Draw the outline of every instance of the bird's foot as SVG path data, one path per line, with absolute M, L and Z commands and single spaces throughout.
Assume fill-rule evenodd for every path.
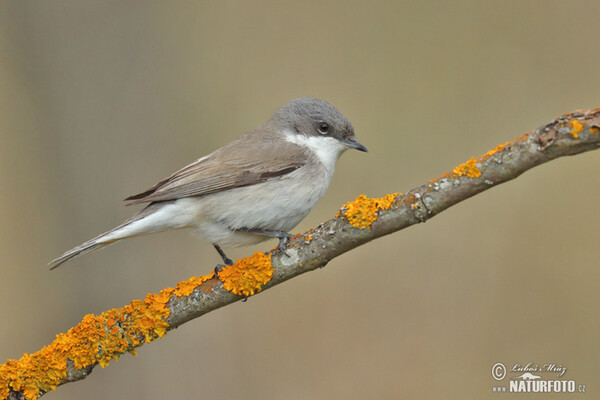
M 223 264 L 217 264 L 214 268 L 214 274 L 218 279 L 219 274 L 223 269 L 226 266 Z
M 233 261 L 229 258 L 226 255 L 219 245 L 213 243 L 214 247 L 222 258 L 223 262 L 224 262 L 225 266 L 230 266 L 233 265 Z M 224 266 L 220 264 L 215 267 L 215 272 L 217 272 L 221 270 Z
M 288 257 L 290 257 L 291 256 L 287 253 L 286 248 L 292 235 L 288 233 L 284 233 L 286 234 L 279 237 L 279 242 L 277 247 L 277 251 L 284 255 Z
M 235 230 L 239 232 L 244 232 L 257 234 L 279 239 L 279 242 L 277 247 L 277 251 L 289 257 L 285 249 L 292 235 L 284 231 L 275 231 L 259 229 L 243 228 L 239 228 Z

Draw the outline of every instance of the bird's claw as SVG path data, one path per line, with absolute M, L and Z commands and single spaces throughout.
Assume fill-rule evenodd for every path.
M 222 271 L 225 266 L 226 265 L 221 264 L 217 264 L 214 268 L 214 273 L 217 278 L 219 277 L 219 273 Z
M 292 235 L 288 234 L 279 238 L 279 242 L 277 247 L 277 251 L 283 254 L 288 257 L 290 257 L 286 250 L 287 245 Z

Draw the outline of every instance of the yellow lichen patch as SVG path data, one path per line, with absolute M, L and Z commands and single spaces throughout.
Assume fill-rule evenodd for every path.
M 187 296 L 191 294 L 195 288 L 199 286 L 203 283 L 213 278 L 214 276 L 214 270 L 210 274 L 202 276 L 195 277 L 191 277 L 187 280 L 178 283 L 173 293 L 177 296 Z
M 570 132 L 573 137 L 577 139 L 578 138 L 578 134 L 583 130 L 583 124 L 581 124 L 578 120 L 574 119 L 570 121 L 571 128 L 572 128 Z
M 453 173 L 459 176 L 466 176 L 470 178 L 476 178 L 481 176 L 481 171 L 477 168 L 475 159 L 471 158 L 470 160 L 460 165 L 453 169 Z
M 598 134 L 600 130 L 600 128 L 596 127 L 592 127 L 591 129 L 590 127 L 590 133 L 593 134 Z
M 447 172 L 436 178 L 429 181 L 430 184 L 434 184 L 435 182 L 440 180 L 443 179 L 448 179 L 454 177 L 452 173 L 449 173 Z
M 495 154 L 499 151 L 506 147 L 506 146 L 510 144 L 510 142 L 506 142 L 506 143 L 499 145 L 495 148 L 494 149 L 489 151 L 483 155 L 479 157 L 478 157 L 477 161 L 483 162 Z
M 367 198 L 364 194 L 357 197 L 354 201 L 344 204 L 343 207 L 345 210 L 344 214 L 352 226 L 359 229 L 370 229 L 373 222 L 377 220 L 377 212 L 381 210 L 387 210 L 394 204 L 395 200 L 399 193 L 393 193 L 380 198 L 373 199 L 371 198 Z
M 271 263 L 271 254 L 256 252 L 253 256 L 244 258 L 237 261 L 234 265 L 224 267 L 219 273 L 219 279 L 224 282 L 223 287 L 227 290 L 237 295 L 250 296 L 261 290 L 263 285 L 270 281 L 273 275 L 273 269 Z
M 85 315 L 81 322 L 66 333 L 58 334 L 51 344 L 32 354 L 25 353 L 20 360 L 9 360 L 0 367 L 0 398 L 7 398 L 10 389 L 22 393 L 27 400 L 37 399 L 43 393 L 56 388 L 67 375 L 67 359 L 71 360 L 75 368 L 81 369 L 96 363 L 104 367 L 112 360 L 117 360 L 120 355 L 129 352 L 135 354 L 135 347 L 165 335 L 169 326 L 165 319 L 169 316 L 170 312 L 166 305 L 175 289 L 168 288 L 156 294 L 148 294 L 144 300 L 135 300 L 125 307 L 110 310 L 98 315 Z

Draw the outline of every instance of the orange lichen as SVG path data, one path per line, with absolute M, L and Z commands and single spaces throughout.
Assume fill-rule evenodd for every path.
M 452 174 L 447 172 L 445 173 L 438 177 L 429 181 L 430 184 L 433 184 L 438 181 L 442 179 L 452 178 Z
M 164 335 L 168 326 L 164 318 L 168 317 L 169 309 L 165 306 L 173 289 L 167 289 L 158 294 L 149 294 L 144 301 L 137 300 L 120 309 L 113 309 L 98 315 L 86 315 L 81 322 L 66 333 L 58 334 L 51 344 L 32 354 L 25 353 L 20 360 L 9 360 L 0 367 L 0 398 L 7 398 L 10 388 L 15 391 L 21 391 L 26 399 L 36 399 L 43 393 L 56 388 L 66 376 L 68 359 L 72 360 L 75 368 L 80 369 L 96 363 L 104 367 L 113 359 L 128 351 L 133 352 L 134 347 Z
M 214 273 L 208 275 L 192 278 L 178 284 L 176 288 L 167 288 L 155 294 L 148 294 L 144 300 L 135 300 L 125 307 L 109 310 L 99 315 L 85 315 L 80 323 L 65 333 L 58 334 L 51 344 L 32 354 L 25 353 L 20 360 L 7 360 L 5 364 L 0 365 L 0 399 L 8 397 L 10 389 L 17 392 L 22 392 L 25 398 L 29 400 L 37 399 L 41 394 L 54 389 L 67 377 L 67 360 L 71 360 L 75 369 L 81 369 L 97 363 L 104 368 L 112 360 L 116 360 L 126 352 L 136 355 L 135 348 L 165 335 L 169 327 L 166 318 L 171 314 L 167 304 L 173 294 L 180 296 L 190 294 L 197 286 L 213 277 Z
M 527 140 L 534 131 L 530 131 L 509 142 L 499 145 L 494 149 L 480 156 L 476 159 L 472 158 L 468 161 L 458 166 L 451 171 L 443 174 L 437 178 L 429 181 L 431 185 L 443 179 L 453 179 L 462 176 L 466 176 L 470 178 L 476 178 L 481 176 L 482 172 L 477 166 L 477 163 L 482 163 L 501 150 L 508 146 Z M 575 119 L 572 119 L 568 122 L 571 128 L 570 132 L 574 138 L 578 138 L 579 133 L 583 131 L 584 125 L 579 121 Z M 596 134 L 600 131 L 600 127 L 590 127 L 590 133 Z M 592 110 L 590 112 L 600 112 L 600 108 Z M 562 145 L 562 143 L 557 143 L 558 147 Z M 565 127 L 565 124 L 561 124 L 560 127 Z M 571 117 L 571 114 L 564 114 L 567 116 Z
M 273 269 L 271 263 L 271 254 L 256 252 L 253 256 L 244 258 L 238 261 L 233 265 L 224 267 L 218 274 L 219 279 L 224 282 L 223 287 L 227 290 L 237 295 L 248 296 L 253 295 L 261 290 L 263 285 L 270 281 L 273 275 Z
M 578 120 L 574 119 L 570 121 L 571 128 L 572 128 L 570 132 L 573 137 L 577 139 L 578 138 L 578 134 L 583 130 L 583 124 L 581 124 Z
M 177 296 L 186 296 L 190 295 L 193 291 L 195 289 L 203 283 L 213 278 L 214 276 L 214 270 L 210 274 L 202 276 L 192 277 L 185 281 L 179 282 L 176 287 L 173 293 Z
M 344 213 L 350 224 L 356 228 L 361 229 L 370 229 L 372 223 L 376 221 L 378 217 L 377 213 L 381 210 L 387 210 L 394 204 L 395 200 L 399 193 L 392 193 L 380 198 L 367 198 L 364 194 L 359 196 L 354 201 L 343 204 Z
M 470 178 L 476 178 L 481 176 L 481 171 L 477 167 L 476 163 L 478 162 L 482 163 L 483 162 L 511 143 L 512 142 L 506 142 L 505 144 L 499 145 L 494 149 L 480 156 L 476 160 L 472 158 L 468 161 L 454 168 L 451 172 L 447 172 L 435 179 L 430 180 L 429 183 L 433 184 L 441 179 L 449 179 L 456 178 L 462 176 L 466 176 Z
M 477 168 L 475 159 L 471 158 L 470 160 L 460 165 L 453 169 L 453 173 L 459 176 L 466 176 L 470 178 L 476 178 L 481 176 L 481 171 Z
M 481 162 L 486 160 L 510 144 L 510 142 L 506 142 L 506 143 L 499 145 L 495 148 L 494 149 L 489 151 L 483 155 L 479 157 L 478 157 L 477 161 Z

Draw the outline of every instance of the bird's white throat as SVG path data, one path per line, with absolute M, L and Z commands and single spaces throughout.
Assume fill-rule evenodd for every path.
M 293 143 L 306 148 L 313 152 L 328 171 L 328 173 L 332 174 L 336 163 L 341 155 L 348 148 L 344 144 L 335 138 L 324 136 L 308 136 L 290 131 L 285 131 L 284 136 L 286 141 Z

